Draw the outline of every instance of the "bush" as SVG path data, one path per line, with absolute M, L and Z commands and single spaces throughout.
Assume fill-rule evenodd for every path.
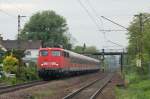
M 12 73 L 16 74 L 17 73 L 17 69 L 18 63 L 19 65 L 18 59 L 17 59 L 11 55 L 10 56 L 6 56 L 6 57 L 3 61 L 3 70 L 7 73 Z
M 26 79 L 31 81 L 34 80 L 38 80 L 39 78 L 37 73 L 37 69 L 35 65 L 31 65 L 28 67 L 26 67 L 26 74 L 25 75 Z
M 5 75 L 1 77 L 3 78 L 0 79 L 0 82 L 3 82 L 9 84 L 15 84 L 31 81 L 40 79 L 39 78 L 37 72 L 36 64 L 35 63 L 31 63 L 29 64 L 31 65 L 27 66 L 21 61 L 23 60 L 21 60 L 24 55 L 23 51 L 24 52 L 25 51 L 19 50 L 15 50 L 11 51 L 7 51 L 4 56 L 3 59 L 1 59 L 3 65 L 4 66 L 0 66 L 1 68 L 2 67 L 2 69 L 0 68 L 0 72 L 1 70 L 3 75 L 5 71 L 6 73 L 10 74 L 11 73 L 17 75 L 14 77 L 6 77 Z

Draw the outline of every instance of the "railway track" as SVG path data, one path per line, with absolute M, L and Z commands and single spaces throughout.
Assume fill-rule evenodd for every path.
M 98 96 L 111 80 L 111 79 L 113 75 L 113 73 L 111 73 L 106 76 L 102 78 L 97 79 L 94 81 L 93 81 L 90 83 L 71 93 L 64 97 L 63 99 L 96 99 L 97 95 Z
M 38 80 L 39 81 L 35 81 L 24 83 L 11 86 L 1 86 L 0 89 L 0 94 L 2 94 L 15 91 L 18 90 L 27 88 L 38 85 L 44 84 L 48 83 L 46 81 Z

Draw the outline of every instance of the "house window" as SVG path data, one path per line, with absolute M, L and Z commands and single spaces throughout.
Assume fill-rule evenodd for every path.
M 25 55 L 31 56 L 31 51 L 27 51 L 26 50 Z

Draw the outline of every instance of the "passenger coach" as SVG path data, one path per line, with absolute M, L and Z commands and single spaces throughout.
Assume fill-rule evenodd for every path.
M 47 78 L 59 76 L 71 75 L 83 73 L 94 72 L 99 70 L 100 68 L 100 61 L 93 58 L 88 57 L 80 54 L 75 53 L 71 51 L 66 50 L 61 48 L 41 48 L 39 49 L 38 64 L 38 68 L 39 76 L 43 78 Z

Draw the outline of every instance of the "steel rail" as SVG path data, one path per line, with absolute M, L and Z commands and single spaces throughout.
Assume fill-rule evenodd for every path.
M 48 83 L 46 81 L 38 80 L 39 81 L 34 81 L 20 84 L 10 86 L 6 86 L 0 87 L 0 94 L 2 94 L 15 91 L 18 90 L 27 88 L 38 85 L 44 84 Z
M 112 76 L 112 75 L 109 77 L 108 78 L 98 90 L 89 98 L 92 99 L 96 99 L 96 98 L 103 90 L 108 84 L 111 80 Z
M 61 99 L 69 99 L 73 97 L 74 96 L 79 93 L 86 88 L 94 84 L 98 81 L 104 78 L 99 78 L 101 79 L 97 79 L 91 82 L 91 83 L 84 86 L 80 88 L 74 92 L 73 92 L 69 94 L 63 98 Z
M 99 88 L 99 90 L 102 90 L 102 88 L 104 88 L 104 85 L 106 86 L 110 80 L 111 78 L 110 75 L 112 75 L 112 74 L 110 74 L 104 77 L 99 79 L 97 79 L 95 80 L 90 83 L 69 94 L 63 98 L 61 99 L 70 99 L 73 98 L 75 95 L 79 94 L 80 92 L 87 88 L 95 84 L 97 82 L 101 80 L 104 80 L 105 78 L 108 77 L 107 80 L 104 82 L 104 85 L 103 84 L 101 88 Z M 90 99 L 94 99 L 95 98 L 95 95 L 97 95 L 98 93 L 97 91 L 90 97 Z M 94 94 L 96 94 L 94 95 Z M 109 77 L 108 76 L 109 76 Z M 92 98 L 93 97 L 93 98 Z

